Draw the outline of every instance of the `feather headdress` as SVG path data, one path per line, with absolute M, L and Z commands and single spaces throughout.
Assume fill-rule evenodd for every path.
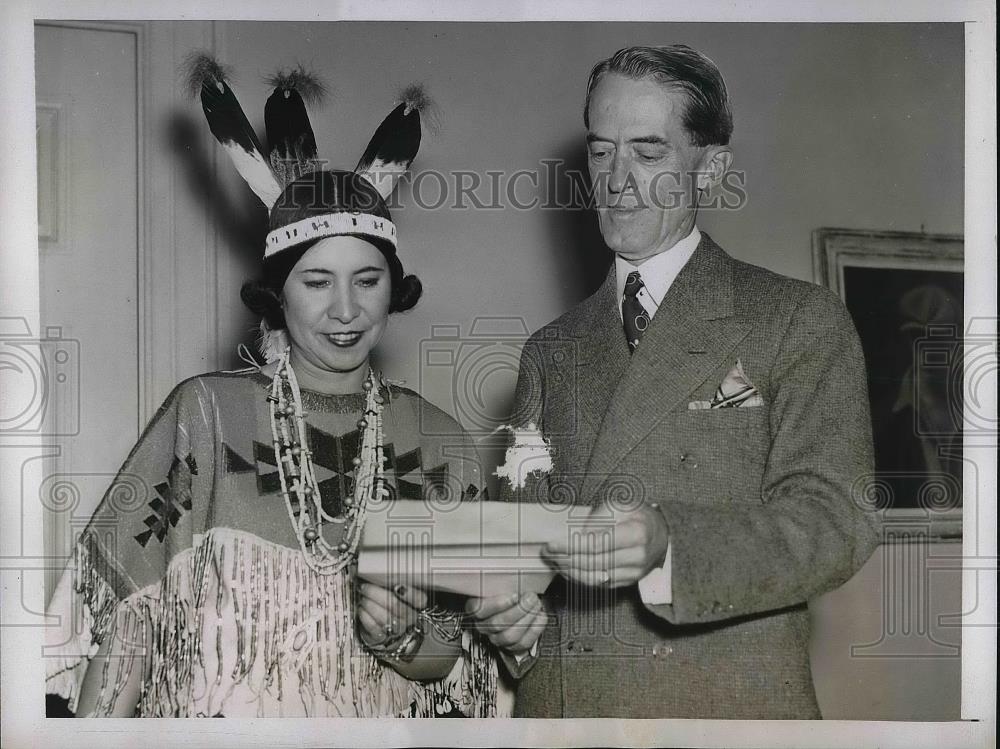
M 274 88 L 264 107 L 268 147 L 266 154 L 230 86 L 232 71 L 205 52 L 194 52 L 185 61 L 186 85 L 191 96 L 199 95 L 211 130 L 230 157 L 239 172 L 266 206 L 271 209 L 284 189 L 298 178 L 320 168 L 317 145 L 305 105 L 321 102 L 329 89 L 320 79 L 301 65 L 274 74 L 266 80 Z M 390 196 L 415 157 L 421 141 L 421 112 L 431 109 L 432 104 L 424 88 L 414 83 L 401 91 L 401 101 L 378 127 L 354 171 L 373 184 L 384 200 Z M 269 236 L 268 254 L 277 251 Z M 350 232 L 337 229 L 330 235 Z
M 419 148 L 421 137 L 420 113 L 431 105 L 423 87 L 413 85 L 402 91 L 401 101 L 380 124 L 353 173 L 322 170 L 315 138 L 305 105 L 320 103 L 328 90 L 323 82 L 300 65 L 277 73 L 266 80 L 274 88 L 265 105 L 265 123 L 268 147 L 265 152 L 230 86 L 231 72 L 207 53 L 194 53 L 186 60 L 186 83 L 191 96 L 200 95 L 202 106 L 212 132 L 250 187 L 271 212 L 271 229 L 265 241 L 264 259 L 307 242 L 331 236 L 350 235 L 363 237 L 392 253 L 396 248 L 396 230 L 385 203 L 412 162 Z M 285 344 L 285 330 L 271 329 L 262 321 L 260 346 L 269 362 L 280 354 Z

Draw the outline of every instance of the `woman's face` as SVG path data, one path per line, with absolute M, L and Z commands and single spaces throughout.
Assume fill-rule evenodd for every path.
M 382 336 L 388 320 L 391 291 L 391 279 L 386 259 L 375 246 L 358 237 L 339 236 L 322 239 L 305 252 L 292 269 L 283 287 L 282 302 L 293 355 L 317 374 L 331 373 L 350 374 L 367 365 L 370 353 Z

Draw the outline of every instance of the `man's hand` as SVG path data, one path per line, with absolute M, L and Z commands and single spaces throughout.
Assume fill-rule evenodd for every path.
M 651 503 L 629 510 L 614 510 L 605 505 L 595 510 L 582 528 L 572 530 L 569 545 L 564 542 L 546 544 L 542 554 L 568 579 L 590 586 L 623 587 L 635 584 L 655 568 L 664 564 L 669 540 L 669 530 L 665 519 L 655 503 Z
M 547 615 L 538 596 L 533 593 L 518 595 L 517 593 L 486 598 L 470 598 L 466 605 L 466 611 L 472 618 L 475 627 L 495 645 L 513 655 L 517 656 L 528 652 L 539 639 L 547 623 Z

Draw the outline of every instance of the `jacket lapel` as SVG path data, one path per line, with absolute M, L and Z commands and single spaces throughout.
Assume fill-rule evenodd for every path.
M 574 322 L 579 334 L 575 336 L 575 349 L 577 379 L 575 386 L 564 389 L 564 397 L 572 399 L 565 407 L 571 410 L 575 422 L 574 432 L 566 442 L 567 456 L 565 464 L 569 478 L 577 487 L 589 461 L 593 444 L 614 391 L 630 362 L 629 354 L 617 307 L 615 270 L 613 264 L 604 282 L 585 305 Z
M 702 241 L 671 287 L 611 394 L 609 404 L 595 439 L 581 492 L 584 501 L 591 501 L 593 494 L 627 454 L 643 440 L 667 414 L 682 405 L 689 395 L 715 371 L 751 329 L 733 316 L 732 259 L 704 233 Z

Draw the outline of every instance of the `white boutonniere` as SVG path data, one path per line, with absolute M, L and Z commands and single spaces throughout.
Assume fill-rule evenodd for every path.
M 513 439 L 505 454 L 505 462 L 494 473 L 497 477 L 507 480 L 515 490 L 523 489 L 529 477 L 533 475 L 538 478 L 552 471 L 553 467 L 550 444 L 535 424 L 531 422 L 522 428 L 506 425 L 499 427 L 496 431 L 505 430 L 513 434 Z

